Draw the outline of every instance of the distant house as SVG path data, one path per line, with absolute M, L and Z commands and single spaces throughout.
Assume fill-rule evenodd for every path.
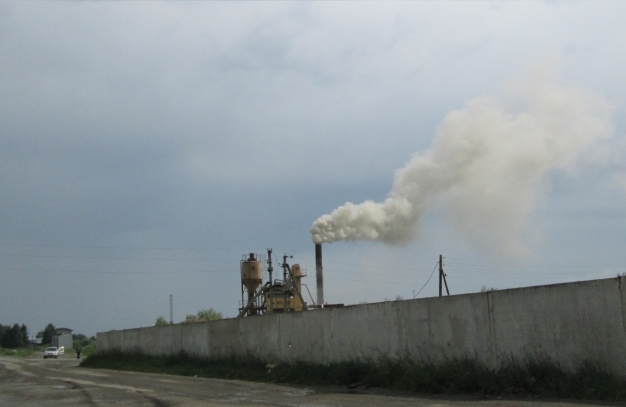
M 73 339 L 73 330 L 68 328 L 56 328 L 56 335 L 52 339 L 51 346 L 63 346 L 67 349 L 72 349 Z M 31 338 L 30 342 L 34 344 L 41 344 L 44 335 L 44 331 L 39 331 L 35 338 Z
M 66 328 L 56 328 L 57 335 L 53 337 L 51 345 L 58 347 L 62 346 L 66 349 L 73 349 L 73 338 L 72 334 L 73 330 Z
M 61 346 L 65 347 L 65 349 L 72 349 L 72 345 L 74 341 L 72 335 L 73 330 L 66 328 L 56 328 L 57 334 L 52 337 L 52 343 L 49 345 L 58 347 Z M 41 333 L 41 338 L 43 338 L 43 330 L 37 334 L 38 339 Z M 39 343 L 41 343 L 41 339 L 39 339 Z

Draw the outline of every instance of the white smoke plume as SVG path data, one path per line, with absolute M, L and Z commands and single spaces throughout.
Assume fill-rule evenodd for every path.
M 475 246 L 511 253 L 520 252 L 519 235 L 524 226 L 524 220 L 532 207 L 540 180 L 551 169 L 565 167 L 599 141 L 611 135 L 611 106 L 601 98 L 579 88 L 556 86 L 554 75 L 544 73 L 537 75 L 512 91 L 502 100 L 489 96 L 479 97 L 469 101 L 463 109 L 450 112 L 439 127 L 430 149 L 423 153 L 414 155 L 404 168 L 397 170 L 392 190 L 383 202 L 366 201 L 358 205 L 349 202 L 316 220 L 310 230 L 314 243 L 333 242 L 344 240 L 366 240 L 390 243 L 406 242 L 412 238 L 422 215 L 436 199 L 449 215 L 453 225 Z

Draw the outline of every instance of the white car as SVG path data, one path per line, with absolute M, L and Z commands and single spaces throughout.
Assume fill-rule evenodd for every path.
M 62 346 L 60 347 L 47 347 L 44 351 L 43 357 L 44 359 L 49 358 L 55 358 L 55 359 L 63 356 L 64 354 L 64 347 Z

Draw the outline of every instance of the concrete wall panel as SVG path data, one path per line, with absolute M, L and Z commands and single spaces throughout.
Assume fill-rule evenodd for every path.
M 280 346 L 278 354 L 278 360 L 294 361 L 298 360 L 309 361 L 327 361 L 328 357 L 330 324 L 329 317 L 331 313 L 330 310 L 317 310 L 313 312 L 280 315 Z
M 279 314 L 262 316 L 254 316 L 240 320 L 238 342 L 239 340 L 239 346 L 243 353 L 252 355 L 269 360 L 273 360 L 277 359 L 280 353 L 281 341 L 280 335 L 281 329 L 281 322 Z
M 484 362 L 491 363 L 491 343 L 488 298 L 483 294 L 471 294 L 450 297 L 440 302 L 438 298 L 427 300 L 429 328 L 429 342 L 424 352 L 431 352 L 433 357 L 437 360 L 469 356 L 476 357 Z
M 270 362 L 303 360 L 326 363 L 357 358 L 375 358 L 381 356 L 426 358 L 437 361 L 457 357 L 470 356 L 493 366 L 502 355 L 522 357 L 527 353 L 548 355 L 570 369 L 587 359 L 601 363 L 626 377 L 626 308 L 626 278 L 617 278 L 435 298 L 367 304 L 297 313 L 262 316 L 98 333 L 98 350 L 117 349 L 129 351 L 139 348 L 149 354 L 169 354 L 184 350 L 191 354 L 214 357 L 255 355 Z
M 149 327 L 138 330 L 138 336 L 139 348 L 145 353 L 149 353 L 159 354 L 155 351 L 159 348 L 159 337 L 160 327 Z M 126 332 L 125 330 L 121 332 Z
M 241 349 L 239 345 L 239 325 L 242 320 L 240 319 L 224 319 L 226 320 L 211 321 L 198 324 L 206 324 L 208 328 L 208 357 L 220 357 L 241 356 Z
M 605 279 L 590 281 L 489 292 L 493 303 L 494 343 L 497 355 L 545 354 L 559 361 L 566 367 L 573 367 L 586 359 L 597 361 L 619 372 L 626 374 L 625 356 L 626 350 L 619 279 Z
M 139 347 L 139 335 L 140 329 L 133 329 L 131 330 L 127 330 L 123 331 L 121 337 L 123 350 L 132 351 L 142 348 Z
M 186 324 L 181 324 L 181 350 L 185 351 L 187 354 L 201 356 L 205 357 L 209 356 L 209 328 L 208 324 L 202 323 L 188 323 Z
M 175 324 L 161 327 L 158 330 L 157 338 L 158 337 L 155 353 L 160 354 L 171 354 L 180 352 L 182 348 L 182 324 Z
M 368 304 L 330 309 L 330 327 L 331 331 L 330 342 L 330 361 L 337 361 L 355 358 L 364 358 L 386 356 L 397 356 L 399 349 L 397 313 L 395 309 L 399 302 L 380 303 Z

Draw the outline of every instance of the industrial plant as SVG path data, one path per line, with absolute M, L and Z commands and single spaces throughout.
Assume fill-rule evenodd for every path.
M 321 244 L 315 244 L 316 268 L 317 302 L 315 302 L 307 286 L 301 280 L 308 275 L 298 264 L 289 265 L 287 261 L 290 256 L 284 255 L 280 268 L 282 268 L 282 279 L 274 277 L 274 270 L 272 261 L 273 249 L 267 249 L 267 255 L 251 253 L 244 254 L 240 262 L 241 284 L 241 300 L 238 317 L 251 316 L 264 314 L 298 312 L 324 307 L 322 252 Z M 268 280 L 263 284 L 263 263 L 267 263 Z M 303 286 L 311 301 L 311 306 L 306 302 L 303 296 Z M 332 306 L 342 306 L 341 303 Z

